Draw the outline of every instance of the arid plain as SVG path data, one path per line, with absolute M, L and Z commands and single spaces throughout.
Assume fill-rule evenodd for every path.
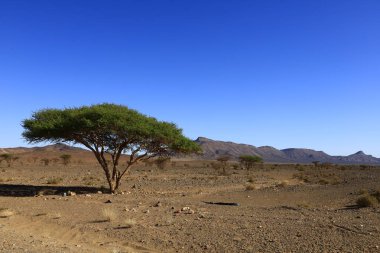
M 19 157 L 10 167 L 3 161 L 0 166 L 0 252 L 294 252 L 380 252 L 380 206 L 376 201 L 366 208 L 356 204 L 361 196 L 376 196 L 376 191 L 380 190 L 380 167 L 366 166 L 294 164 L 266 164 L 257 166 L 249 172 L 241 169 L 237 162 L 230 161 L 224 174 L 216 165 L 217 161 L 174 159 L 164 168 L 159 169 L 155 164 L 138 164 L 123 181 L 120 194 L 106 194 L 106 182 L 101 169 L 90 152 L 59 146 L 51 146 L 47 148 L 28 150 L 12 150 Z M 63 154 L 71 154 L 71 162 L 65 166 L 59 158 Z M 42 159 L 49 159 L 49 164 L 45 165 Z

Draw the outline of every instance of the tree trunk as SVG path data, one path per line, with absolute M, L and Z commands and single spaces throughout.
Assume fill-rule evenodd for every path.
M 109 188 L 111 193 L 116 193 L 120 185 L 121 179 L 121 177 L 117 177 L 113 178 L 107 178 L 108 184 L 109 184 Z
M 110 178 L 109 180 L 108 178 L 109 190 L 110 188 L 110 193 L 116 193 L 118 183 L 117 185 L 117 183 L 115 179 Z

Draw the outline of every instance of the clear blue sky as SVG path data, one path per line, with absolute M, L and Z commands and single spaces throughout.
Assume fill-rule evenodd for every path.
M 61 108 L 105 102 L 123 104 L 159 119 L 176 122 L 190 139 L 200 136 L 256 145 L 270 145 L 277 148 L 302 147 L 323 150 L 332 155 L 346 155 L 361 150 L 380 158 L 380 0 L 295 1 L 271 0 L 158 1 L 154 0 L 97 1 L 1 0 L 0 5 L 0 102 L 1 110 L 0 147 L 27 145 L 22 139 L 20 122 L 34 111 L 43 108 Z

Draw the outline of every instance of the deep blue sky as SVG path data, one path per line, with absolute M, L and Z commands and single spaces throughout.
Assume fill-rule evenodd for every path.
M 107 102 L 123 104 L 152 116 L 177 123 L 191 139 L 200 136 L 257 145 L 270 145 L 277 148 L 302 147 L 323 150 L 330 154 L 346 155 L 362 150 L 380 158 L 380 0 L 293 1 L 271 0 L 160 1 L 156 0 L 115 1 L 58 1 L 0 0 L 0 104 L 1 108 L 0 147 L 27 145 L 22 139 L 20 122 L 34 111 L 43 108 L 61 108 Z

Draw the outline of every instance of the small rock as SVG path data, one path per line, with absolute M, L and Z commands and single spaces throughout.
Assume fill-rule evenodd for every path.
M 180 210 L 182 211 L 186 214 L 193 214 L 196 212 L 189 207 L 184 207 Z
M 75 192 L 69 191 L 68 191 L 67 195 L 70 196 L 74 196 L 77 194 Z
M 97 194 L 102 194 L 104 192 L 100 191 L 97 191 Z
M 152 206 L 157 207 L 161 207 L 162 205 L 163 204 L 159 201 L 154 205 Z
M 150 213 L 150 210 L 146 210 L 146 211 L 143 212 L 147 214 Z
M 108 203 L 106 204 L 111 203 L 113 202 L 111 200 L 107 200 L 107 201 L 103 203 Z
M 84 195 L 87 197 L 91 197 L 91 195 L 89 194 Z

